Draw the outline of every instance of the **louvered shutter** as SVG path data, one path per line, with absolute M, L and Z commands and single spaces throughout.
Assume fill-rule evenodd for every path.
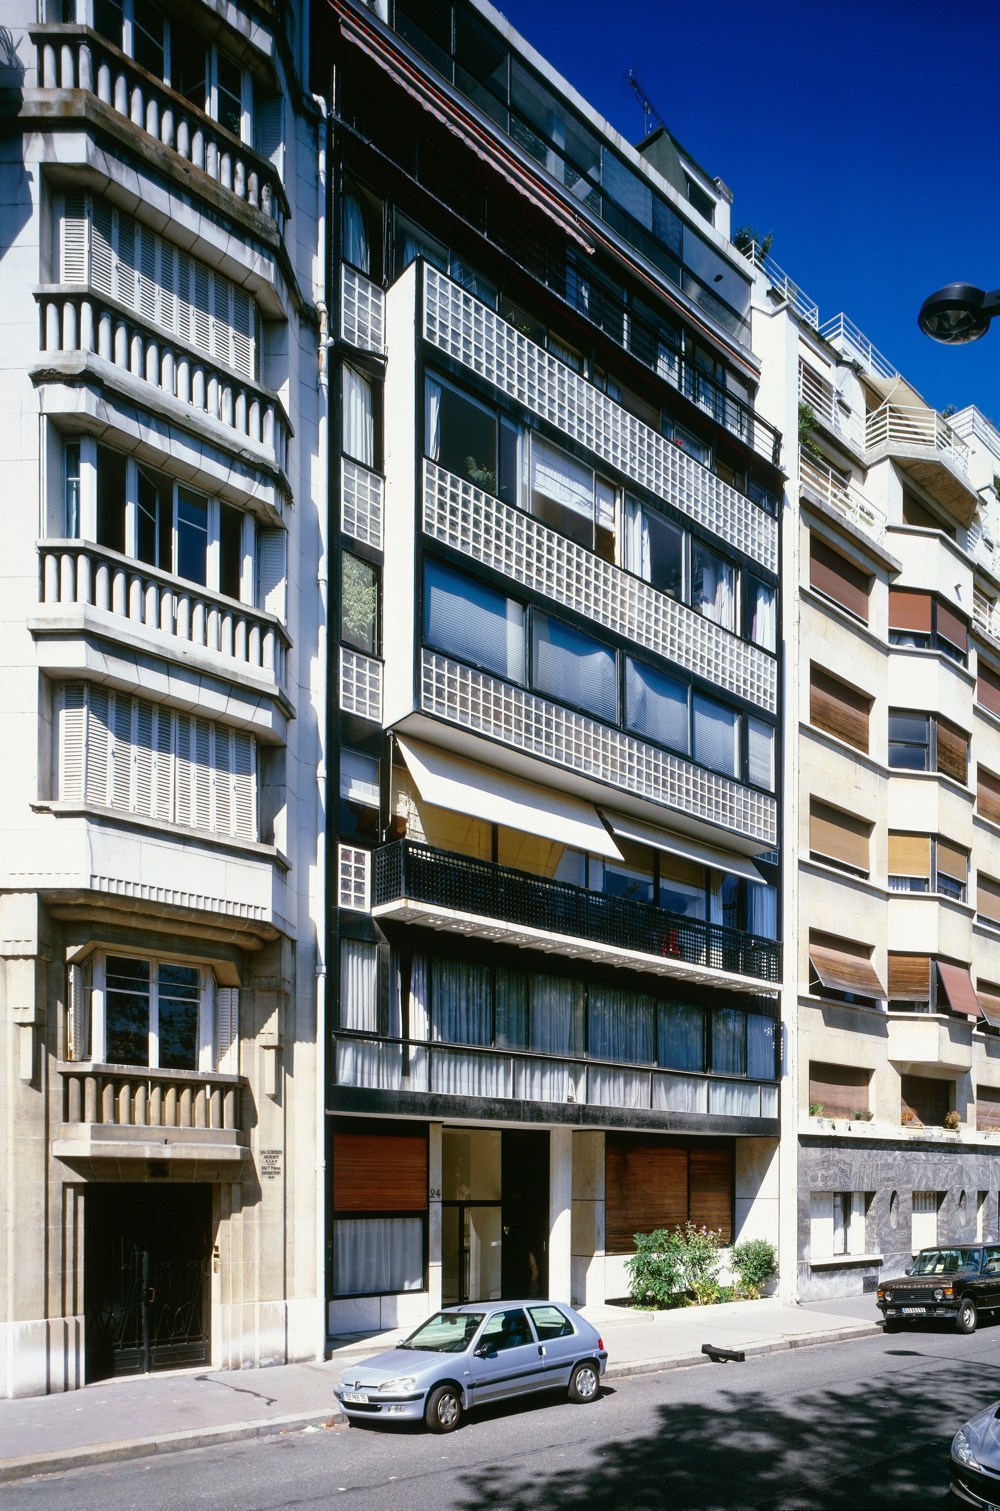
M 231 732 L 224 729 L 216 728 L 214 742 L 214 768 L 213 772 L 215 796 L 215 811 L 213 827 L 220 833 L 228 834 L 232 833 L 232 817 Z
M 191 719 L 185 715 L 178 715 L 176 719 L 175 734 L 176 765 L 175 770 L 175 801 L 176 821 L 183 826 L 192 826 L 192 778 L 191 755 Z
M 255 141 L 257 153 L 271 161 L 283 182 L 284 178 L 284 100 L 282 96 L 273 96 L 262 100 L 255 100 Z
M 131 699 L 119 693 L 114 695 L 112 724 L 114 735 L 112 755 L 112 806 L 130 811 L 132 792 L 133 736 L 133 704 Z
M 192 723 L 192 805 L 191 822 L 195 828 L 212 829 L 212 773 L 211 744 L 212 726 L 204 720 L 194 719 Z
M 1000 825 L 1000 777 L 981 765 L 977 769 L 977 810 L 981 817 Z
M 190 341 L 207 355 L 211 351 L 210 280 L 208 270 L 196 262 L 192 262 L 190 270 L 191 278 L 191 318 Z
M 963 732 L 958 730 L 939 719 L 937 725 L 937 770 L 964 785 L 968 782 L 968 736 Z
M 68 1059 L 77 1062 L 86 1061 L 89 1053 L 89 1017 L 87 995 L 83 968 L 74 962 L 67 967 L 67 1015 Z
M 173 762 L 172 757 L 174 716 L 166 709 L 157 710 L 155 745 L 155 793 L 156 815 L 160 820 L 169 821 L 174 818 L 173 805 Z
M 252 736 L 236 730 L 233 735 L 233 806 L 234 832 L 240 837 L 256 840 L 258 836 L 256 789 L 256 743 Z
M 277 617 L 284 623 L 286 610 L 285 593 L 286 567 L 286 532 L 279 529 L 259 529 L 257 538 L 258 550 L 258 606 Z
M 59 277 L 62 284 L 83 284 L 87 282 L 87 240 L 88 202 L 85 194 L 67 193 L 64 197 L 61 231 Z
M 175 294 L 175 272 L 177 255 L 175 249 L 167 242 L 159 240 L 159 289 L 160 317 L 162 324 L 172 331 L 177 330 L 177 314 Z
M 257 378 L 258 374 L 257 369 L 253 322 L 254 308 L 252 300 L 243 290 L 234 287 L 232 291 L 232 365 L 247 376 Z
M 155 712 L 153 706 L 144 700 L 137 700 L 135 707 L 135 812 L 150 817 L 156 816 L 154 778 L 154 722 Z
M 85 796 L 88 803 L 104 806 L 109 804 L 108 783 L 111 749 L 110 710 L 110 696 L 103 689 L 91 687 L 88 691 L 88 711 L 86 735 L 86 769 Z
M 82 801 L 84 794 L 87 704 L 86 691 L 82 684 L 71 684 L 63 687 L 59 717 L 58 797 L 63 801 Z
M 810 720 L 813 725 L 865 752 L 869 750 L 869 712 L 872 700 L 865 694 L 832 676 L 818 666 L 812 665 L 810 681 Z
M 213 275 L 213 354 L 218 362 L 233 366 L 233 360 L 231 336 L 230 286 L 227 280 Z
M 45 470 L 44 488 L 45 508 L 45 533 L 50 538 L 62 537 L 66 529 L 66 500 L 65 449 L 63 439 L 50 417 L 43 417 L 42 422 L 45 428 L 44 462 Z
M 178 252 L 176 256 L 177 328 L 179 335 L 186 341 L 191 340 L 191 260 L 184 252 Z
M 92 212 L 91 233 L 91 261 L 90 276 L 94 287 L 110 297 L 114 297 L 114 273 L 115 261 L 113 247 L 114 243 L 113 212 L 111 206 L 101 199 L 91 201 Z
M 216 1069 L 219 1074 L 239 1075 L 239 988 L 218 987 L 216 991 L 216 1044 L 215 1049 Z
M 117 233 L 116 238 L 115 292 L 117 298 L 129 308 L 136 308 L 136 227 L 132 217 L 117 209 L 115 215 Z
M 157 320 L 157 238 L 147 227 L 139 226 L 136 231 L 138 258 L 138 293 L 137 308 L 142 317 L 152 323 Z

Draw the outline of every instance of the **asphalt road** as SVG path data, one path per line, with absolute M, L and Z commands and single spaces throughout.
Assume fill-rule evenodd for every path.
M 620 1380 L 588 1407 L 549 1398 L 499 1405 L 472 1416 L 458 1432 L 444 1438 L 409 1428 L 366 1427 L 296 1434 L 49 1476 L 0 1488 L 0 1511 L 168 1511 L 205 1506 L 215 1511 L 326 1511 L 627 1511 L 681 1511 L 685 1508 L 772 1511 L 811 1511 L 815 1508 L 931 1507 L 948 1504 L 946 1458 L 951 1435 L 962 1422 L 1000 1395 L 1000 1324 L 965 1339 L 949 1332 L 918 1331 L 780 1353 L 742 1364 L 713 1365 Z

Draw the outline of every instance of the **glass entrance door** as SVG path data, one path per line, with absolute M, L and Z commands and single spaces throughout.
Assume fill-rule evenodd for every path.
M 468 1202 L 443 1202 L 442 1207 L 442 1298 L 445 1306 L 475 1301 L 500 1299 L 502 1292 L 502 1211 L 500 1203 Z

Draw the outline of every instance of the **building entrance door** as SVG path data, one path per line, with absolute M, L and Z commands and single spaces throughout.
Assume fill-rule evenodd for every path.
M 211 1186 L 110 1184 L 89 1184 L 85 1199 L 84 1297 L 86 1330 L 86 1381 L 210 1362 L 208 1273 L 211 1244 Z
M 549 1134 L 545 1131 L 444 1128 L 442 1142 L 442 1297 L 444 1305 L 548 1296 Z

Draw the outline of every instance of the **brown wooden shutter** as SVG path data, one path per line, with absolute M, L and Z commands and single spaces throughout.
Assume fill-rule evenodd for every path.
M 689 1192 L 689 1214 L 691 1223 L 721 1233 L 723 1245 L 731 1242 L 734 1187 L 734 1158 L 732 1146 L 726 1142 L 715 1146 L 692 1146 L 690 1153 Z
M 980 764 L 977 769 L 977 808 L 980 816 L 996 824 L 1000 824 L 1000 778 Z
M 911 1112 L 916 1120 L 925 1126 L 943 1126 L 945 1116 L 950 1109 L 952 1083 L 948 1081 L 910 1075 L 901 1075 L 901 1112 Z
M 825 1116 L 851 1118 L 856 1111 L 867 1111 L 869 1107 L 871 1071 L 865 1069 L 811 1061 L 809 1068 L 809 1104 L 821 1104 Z
M 1000 924 L 1000 882 L 979 871 L 977 875 L 977 912 L 992 922 Z
M 967 851 L 940 837 L 937 842 L 937 869 L 939 873 L 966 885 L 968 880 L 968 856 Z
M 688 1216 L 688 1154 L 686 1148 L 657 1141 L 643 1141 L 627 1136 L 608 1134 L 606 1140 L 606 1252 L 613 1254 L 633 1253 L 635 1249 L 634 1235 L 662 1228 L 672 1229 L 683 1226 Z
M 339 1212 L 381 1211 L 385 1212 L 426 1210 L 428 1202 L 428 1158 L 426 1137 L 412 1135 L 335 1133 L 333 1144 L 333 1179 L 334 1209 Z
M 985 708 L 995 714 L 1000 715 L 1000 675 L 987 665 L 980 656 L 978 660 L 976 699 Z
M 888 836 L 888 875 L 930 879 L 930 836 L 903 834 L 890 832 Z
M 993 1131 L 1000 1130 L 1000 1087 L 976 1086 L 976 1099 L 977 1131 Z
M 963 785 L 968 781 L 968 738 L 965 733 L 939 719 L 937 723 L 937 767 L 938 771 L 951 777 Z
M 866 623 L 868 619 L 870 575 L 829 546 L 815 534 L 810 533 L 810 583 L 812 587 L 838 603 Z
M 870 869 L 869 844 L 872 825 L 865 821 L 816 799 L 811 799 L 809 841 L 811 852 L 838 862 L 867 875 Z
M 936 964 L 939 981 L 938 1003 L 944 999 L 954 1012 L 960 1013 L 973 1020 L 978 1020 L 981 1016 L 980 1006 L 968 967 L 938 960 Z
M 977 980 L 976 991 L 983 1017 L 993 1026 L 1000 1027 L 1000 984 Z
M 928 1002 L 930 997 L 930 958 L 926 956 L 889 953 L 888 958 L 888 987 L 890 1000 Z
M 964 654 L 968 652 L 968 628 L 967 621 L 951 607 L 938 599 L 936 603 L 936 632 Z
M 871 948 L 864 944 L 810 930 L 809 943 L 809 958 L 813 969 L 819 978 L 821 985 L 829 989 L 868 997 L 879 1000 L 884 999 L 886 994 L 871 964 Z
M 810 721 L 816 727 L 867 753 L 869 749 L 869 713 L 872 701 L 869 696 L 832 676 L 813 663 L 810 674 Z
M 907 631 L 929 635 L 932 630 L 932 594 L 896 588 L 889 588 L 889 623 L 890 629 Z

